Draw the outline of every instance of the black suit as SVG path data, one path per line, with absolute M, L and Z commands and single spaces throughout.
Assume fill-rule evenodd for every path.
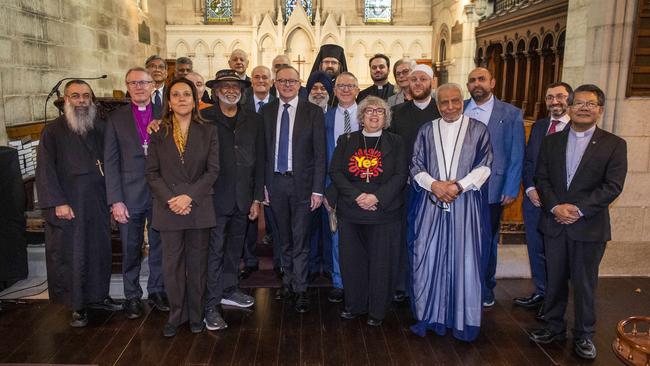
M 163 247 L 163 273 L 170 306 L 169 324 L 177 326 L 188 320 L 192 323 L 203 322 L 203 295 L 206 281 L 209 228 L 215 226 L 215 215 L 212 196 L 214 183 L 217 178 L 219 170 L 219 157 L 217 131 L 214 126 L 192 122 L 189 128 L 184 156 L 182 161 L 173 138 L 172 128 L 167 129 L 163 126 L 158 132 L 152 135 L 146 169 L 148 182 L 153 194 L 153 227 L 160 230 Z M 192 198 L 191 212 L 187 215 L 178 215 L 172 212 L 167 203 L 170 198 L 184 194 Z
M 626 144 L 624 140 L 606 131 L 596 128 L 581 159 L 571 183 L 567 189 L 566 154 L 570 127 L 565 130 L 544 138 L 540 150 L 535 177 L 535 181 L 542 203 L 543 211 L 539 226 L 544 236 L 548 280 L 544 307 L 549 329 L 554 332 L 562 332 L 565 328 L 564 314 L 566 309 L 568 294 L 568 282 L 570 278 L 574 292 L 575 314 L 574 337 L 591 339 L 595 329 L 594 298 L 598 275 L 598 268 L 604 252 L 606 241 L 611 239 L 610 220 L 608 206 L 622 191 L 627 171 L 627 161 Z M 563 225 L 556 222 L 551 211 L 555 206 L 566 203 L 576 205 L 583 215 L 573 224 Z
M 278 130 L 278 113 L 282 113 L 280 98 L 262 108 L 264 121 L 266 144 L 266 171 L 265 182 L 269 194 L 272 211 L 277 223 L 282 241 L 282 266 L 284 270 L 283 284 L 298 292 L 306 291 L 307 283 L 309 251 L 310 203 L 312 193 L 323 194 L 326 169 L 326 143 L 323 112 L 321 108 L 304 100 L 298 100 L 296 109 L 291 141 L 292 152 L 290 157 L 292 161 L 291 173 L 281 175 L 275 172 L 276 159 L 275 153 Z
M 238 283 L 239 262 L 242 252 L 248 220 L 247 216 L 254 200 L 262 201 L 264 197 L 263 189 L 264 167 L 264 132 L 261 115 L 246 110 L 240 105 L 234 119 L 225 118 L 220 108 L 220 104 L 216 104 L 202 112 L 202 116 L 217 128 L 219 141 L 220 173 L 214 185 L 214 200 L 216 219 L 216 225 L 211 231 L 210 245 L 208 257 L 207 306 L 217 306 L 223 297 L 235 290 Z
M 105 164 L 105 175 L 108 206 L 122 201 L 126 206 L 130 217 L 126 224 L 119 224 L 120 234 L 122 245 L 122 266 L 124 293 L 126 299 L 140 299 L 143 293 L 139 281 L 141 265 L 145 223 L 147 228 L 149 248 L 148 261 L 150 271 L 147 289 L 149 294 L 164 291 L 162 272 L 162 251 L 159 232 L 151 228 L 152 218 L 152 197 L 145 175 L 146 158 L 138 127 L 133 114 L 132 105 L 128 104 L 120 107 L 112 112 L 108 117 L 104 144 Z

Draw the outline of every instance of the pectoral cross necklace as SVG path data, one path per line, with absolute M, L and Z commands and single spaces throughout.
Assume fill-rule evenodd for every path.
M 102 177 L 104 177 L 104 172 L 102 168 L 103 163 L 98 159 L 96 161 L 96 166 L 97 166 Z
M 366 170 L 366 183 L 370 183 L 370 167 L 367 167 Z M 366 137 L 367 136 L 363 135 L 364 147 L 366 156 L 368 156 L 368 150 L 366 141 Z M 379 135 L 376 142 L 374 147 L 373 150 L 376 151 L 377 149 L 378 144 L 381 138 L 381 135 Z

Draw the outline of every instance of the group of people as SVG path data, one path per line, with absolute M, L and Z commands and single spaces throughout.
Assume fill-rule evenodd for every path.
M 594 295 L 600 261 L 610 234 L 608 206 L 621 192 L 627 170 L 625 141 L 596 127 L 606 101 L 602 90 L 591 84 L 573 89 L 563 82 L 547 86 L 545 101 L 550 117 L 536 122 L 526 146 L 522 111 L 494 97 L 495 80 L 488 69 L 478 67 L 469 73 L 466 86 L 471 98 L 463 100 L 464 88 L 454 82 L 437 86 L 432 68 L 403 58 L 392 67 L 397 86 L 389 84 L 390 58 L 379 53 L 368 59 L 373 85 L 360 91 L 358 79 L 348 71 L 343 48 L 335 45 L 323 45 L 305 85 L 285 54 L 274 58 L 271 68 L 259 65 L 247 77 L 248 57 L 239 49 L 230 54 L 229 66 L 207 81 L 192 70 L 191 58 L 178 58 L 173 81 L 166 85 L 167 65 L 158 55 L 127 71 L 125 81 L 131 103 L 99 117 L 92 90 L 86 82 L 72 79 L 65 87 L 64 115 L 45 127 L 38 152 L 37 181 L 39 204 L 46 212 L 46 246 L 51 300 L 67 304 L 73 311 L 72 327 L 87 325 L 87 308 L 124 309 L 130 319 L 143 315 L 140 275 L 145 228 L 149 245 L 148 300 L 160 311 L 170 311 L 162 334 L 172 337 L 186 321 L 193 333 L 227 328 L 219 305 L 250 307 L 256 300 L 239 289 L 239 277 L 256 270 L 257 219 L 263 213 L 268 233 L 273 237 L 274 265 L 283 283 L 274 298 L 291 302 L 298 313 L 310 312 L 309 281 L 320 272 L 333 280 L 328 300 L 345 303 L 340 317 L 350 320 L 365 315 L 368 326 L 380 326 L 392 303 L 409 298 L 415 322 L 410 330 L 423 337 L 428 330 L 472 342 L 478 336 L 483 308 L 493 307 L 500 220 L 504 207 L 515 201 L 523 181 L 525 226 L 535 290 L 531 296 L 514 299 L 515 305 L 538 309 L 546 327 L 530 332 L 530 339 L 543 344 L 564 338 L 568 283 L 575 289 L 576 309 L 574 336 L 576 354 L 594 359 Z M 123 250 L 124 305 L 107 297 L 110 275 L 110 215 L 118 222 Z

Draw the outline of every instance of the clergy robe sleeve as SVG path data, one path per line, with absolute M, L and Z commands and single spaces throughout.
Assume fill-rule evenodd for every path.
M 325 180 L 327 165 L 327 158 L 326 135 L 324 120 L 324 114 L 320 108 L 316 107 L 316 109 L 312 109 L 311 113 L 313 120 L 312 132 L 314 165 L 314 174 L 312 186 L 312 193 L 323 195 L 324 191 Z
M 69 204 L 58 178 L 57 171 L 57 148 L 54 128 L 56 127 L 56 121 L 44 128 L 37 151 L 36 183 L 38 194 L 38 203 L 40 208 L 50 208 L 66 204 Z
M 491 174 L 491 166 L 493 158 L 493 155 L 489 138 L 489 133 L 487 129 L 483 129 L 483 132 L 476 144 L 476 149 L 474 162 L 472 170 L 464 177 L 458 181 L 463 188 L 463 192 L 470 190 L 480 190 Z
M 253 199 L 261 202 L 265 199 L 264 190 L 265 160 L 265 154 L 266 150 L 263 120 L 261 116 L 255 115 L 255 121 L 257 124 L 256 145 L 255 169 L 254 173 L 255 175 L 255 181 Z
M 124 198 L 121 181 L 121 175 L 120 148 L 116 130 L 115 127 L 115 119 L 109 118 L 106 127 L 104 146 L 104 167 L 107 199 L 108 206 L 118 202 L 124 202 Z
M 575 204 L 586 218 L 590 218 L 605 209 L 619 196 L 622 191 L 627 172 L 627 149 L 625 140 L 621 139 L 617 139 L 618 141 L 614 147 L 610 158 L 606 166 L 605 174 L 599 187 L 595 189 L 586 197 Z
M 211 189 L 218 176 L 219 170 L 219 150 L 217 132 L 217 128 L 209 128 L 210 136 L 210 143 L 208 149 L 208 155 L 206 165 L 206 169 L 202 175 L 193 183 L 189 185 L 187 195 L 190 196 L 195 204 L 199 205 L 201 203 L 193 199 L 206 195 Z
M 379 203 L 382 207 L 389 207 L 391 203 L 398 195 L 402 194 L 405 183 L 408 176 L 408 165 L 404 163 L 407 162 L 405 148 L 401 137 L 397 135 L 392 135 L 393 139 L 392 140 L 393 145 L 392 147 L 396 153 L 391 159 L 396 159 L 396 166 L 395 173 L 374 192 L 374 194 L 377 198 Z
M 346 177 L 346 172 L 348 165 L 344 155 L 346 151 L 349 135 L 350 134 L 342 134 L 338 139 L 330 164 L 329 174 L 334 186 L 337 190 L 339 199 L 343 196 L 343 199 L 354 200 L 363 193 L 363 192 L 352 184 Z
M 166 203 L 170 199 L 175 196 L 172 190 L 168 187 L 161 174 L 160 169 L 160 156 L 158 151 L 163 143 L 164 142 L 163 135 L 165 133 L 162 128 L 158 132 L 151 134 L 151 140 L 148 149 L 148 156 L 146 160 L 146 177 L 153 195 L 161 201 Z
M 513 197 L 517 197 L 519 192 L 522 176 L 523 165 L 525 145 L 525 135 L 523 117 L 521 110 L 517 109 L 511 113 L 514 120 L 511 128 L 509 131 L 512 135 L 510 141 L 511 141 L 510 154 L 510 160 L 507 169 L 502 195 Z
M 431 183 L 436 180 L 428 173 L 430 169 L 427 154 L 427 149 L 433 149 L 434 147 L 429 145 L 426 137 L 429 127 L 423 128 L 418 131 L 413 148 L 413 154 L 411 161 L 410 173 L 415 183 L 414 187 L 418 192 L 420 187 L 430 192 Z
M 548 150 L 553 146 L 549 146 L 548 139 L 543 139 L 540 149 L 535 176 L 535 182 L 536 188 L 539 193 L 543 207 L 550 210 L 561 203 L 555 194 L 551 178 L 551 173 L 549 167 L 549 161 L 554 158 L 553 154 Z

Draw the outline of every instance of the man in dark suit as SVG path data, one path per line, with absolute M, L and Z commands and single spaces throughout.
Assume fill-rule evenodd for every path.
M 535 286 L 534 292 L 529 297 L 518 297 L 514 299 L 514 304 L 522 307 L 535 309 L 541 306 L 544 300 L 546 284 L 546 265 L 542 235 L 538 228 L 539 220 L 541 213 L 541 202 L 533 180 L 541 144 L 544 137 L 563 130 L 567 125 L 570 119 L 568 112 L 568 100 L 574 90 L 567 83 L 559 82 L 547 85 L 545 101 L 549 116 L 535 122 L 533 126 L 526 146 L 523 170 L 523 185 L 525 193 L 522 203 L 527 246 L 532 278 Z
M 107 202 L 111 207 L 112 215 L 119 225 L 122 248 L 122 267 L 126 314 L 129 319 L 139 318 L 143 313 L 143 307 L 140 300 L 143 294 L 139 281 L 141 266 L 145 224 L 147 229 L 149 249 L 148 254 L 149 275 L 147 288 L 149 300 L 161 311 L 170 311 L 163 284 L 162 269 L 162 251 L 159 232 L 151 228 L 152 218 L 152 198 L 145 176 L 145 167 L 150 138 L 147 132 L 147 126 L 153 118 L 153 105 L 150 98 L 154 81 L 149 73 L 141 67 L 129 69 L 125 78 L 127 88 L 131 97 L 131 103 L 114 110 L 108 118 L 104 144 L 107 197 Z
M 292 291 L 296 293 L 295 310 L 299 312 L 307 312 L 310 307 L 310 300 L 307 294 L 307 285 L 309 250 L 309 224 L 310 212 L 321 206 L 326 170 L 326 156 L 324 116 L 321 108 L 297 97 L 300 85 L 298 70 L 290 66 L 284 66 L 279 69 L 276 75 L 275 85 L 281 97 L 266 106 L 261 110 L 264 120 L 266 144 L 266 177 L 265 182 L 269 195 L 271 207 L 279 228 L 282 244 L 283 288 L 278 291 L 275 298 L 282 299 L 289 298 Z
M 245 308 L 254 305 L 254 298 L 242 292 L 238 287 L 238 272 L 248 221 L 257 219 L 263 197 L 264 155 L 264 140 L 262 118 L 256 113 L 244 109 L 238 104 L 242 90 L 251 84 L 238 77 L 234 70 L 226 69 L 218 71 L 215 79 L 219 102 L 212 107 L 202 112 L 202 117 L 217 127 L 217 134 L 219 141 L 219 175 L 213 187 L 216 225 L 211 231 L 210 245 L 208 256 L 208 273 L 205 316 L 207 328 L 211 330 L 223 329 L 227 326 L 218 309 L 219 304 Z
M 490 212 L 490 228 L 491 240 L 485 242 L 485 247 L 481 250 L 482 262 L 482 274 L 483 282 L 482 287 L 483 307 L 490 307 L 494 305 L 495 301 L 493 289 L 496 285 L 497 251 L 497 246 L 499 238 L 500 220 L 504 207 L 514 202 L 519 192 L 521 180 L 525 146 L 525 136 L 522 111 L 517 108 L 496 98 L 492 93 L 496 81 L 489 70 L 479 67 L 469 73 L 467 87 L 471 95 L 471 99 L 465 101 L 465 115 L 480 121 L 488 127 L 493 153 L 492 171 L 487 186 L 483 188 L 488 200 Z
M 163 101 L 165 90 L 165 83 L 168 73 L 167 65 L 164 59 L 158 55 L 151 55 L 145 62 L 145 67 L 153 79 L 154 83 L 154 88 L 152 89 L 151 100 L 153 107 L 153 119 L 160 119 L 163 114 Z M 131 95 L 130 94 L 127 89 L 127 96 Z
M 543 344 L 565 339 L 566 335 L 565 314 L 568 300 L 569 282 L 573 288 L 575 317 L 573 330 L 574 342 L 574 351 L 580 358 L 591 359 L 596 358 L 596 348 L 592 341 L 596 320 L 594 304 L 599 267 L 607 242 L 612 238 L 608 206 L 617 198 L 622 191 L 627 171 L 627 153 L 625 140 L 596 126 L 604 110 L 605 95 L 597 86 L 588 84 L 577 87 L 570 102 L 571 127 L 545 138 L 541 145 L 535 177 L 535 183 L 541 199 L 543 211 L 539 226 L 544 235 L 547 269 L 547 285 L 544 309 L 547 324 L 545 328 L 532 331 L 529 336 L 531 340 Z

